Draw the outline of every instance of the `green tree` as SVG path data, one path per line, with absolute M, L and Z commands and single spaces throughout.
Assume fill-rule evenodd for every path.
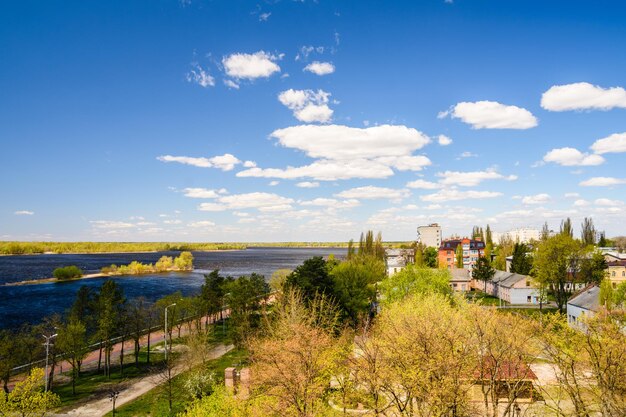
M 334 284 L 332 279 L 329 275 L 329 272 L 326 263 L 322 257 L 314 257 L 304 261 L 302 265 L 298 266 L 286 279 L 286 287 L 300 290 L 306 299 L 313 299 L 317 294 L 332 297 L 334 290 Z
M 486 245 L 490 245 L 493 247 L 492 231 L 491 230 L 489 224 L 487 224 L 485 231 L 485 241 Z
M 451 273 L 446 269 L 435 269 L 419 267 L 413 265 L 409 265 L 405 268 L 395 274 L 382 280 L 378 286 L 381 297 L 381 302 L 388 304 L 405 299 L 409 296 L 417 294 L 429 294 L 433 293 L 447 295 L 452 293 L 450 286 Z
M 201 288 L 200 297 L 207 315 L 207 321 L 209 316 L 214 315 L 219 312 L 221 313 L 223 302 L 225 292 L 223 288 L 225 282 L 225 278 L 219 274 L 219 270 L 216 269 L 210 273 L 204 275 L 205 281 Z
M 506 271 L 506 258 L 513 254 L 514 244 L 511 238 L 507 236 L 502 238 L 499 243 L 496 250 L 496 255 L 495 259 L 493 263 L 493 267 L 498 270 Z
M 596 230 L 592 218 L 585 217 L 581 226 L 581 241 L 584 246 L 595 245 L 596 241 Z
M 592 253 L 582 257 L 580 264 L 580 269 L 579 276 L 582 281 L 588 284 L 594 283 L 599 284 L 605 276 L 608 265 L 604 256 L 600 251 L 595 251 Z
M 421 242 L 416 245 L 415 244 L 414 253 L 414 264 L 417 266 L 421 267 L 425 265 L 424 253 L 426 248 L 427 247 Z
M 456 259 L 455 264 L 456 268 L 463 268 L 463 250 L 462 245 L 463 244 L 459 243 L 456 248 L 456 254 L 455 252 Z
M 64 325 L 59 329 L 57 341 L 56 341 L 58 349 L 65 354 L 65 358 L 69 361 L 72 368 L 71 376 L 72 388 L 72 394 L 76 395 L 75 382 L 80 375 L 82 363 L 89 351 L 85 325 L 80 322 L 71 322 Z
M 487 258 L 483 257 L 479 257 L 472 270 L 472 278 L 484 282 L 484 290 L 486 293 L 486 288 L 487 282 L 491 281 L 495 273 L 495 269 L 491 265 Z
M 224 290 L 228 295 L 227 299 L 230 311 L 231 329 L 235 343 L 239 346 L 242 346 L 244 341 L 258 329 L 262 315 L 262 309 L 266 304 L 266 298 L 269 293 L 269 286 L 262 275 L 254 274 L 254 273 L 249 276 L 242 276 L 236 279 L 227 281 L 224 285 Z
M 189 271 L 193 269 L 193 256 L 191 252 L 187 251 L 182 251 L 178 257 L 174 259 L 174 265 L 176 269 L 183 271 Z
M 541 233 L 540 240 L 543 241 L 547 240 L 550 236 L 550 230 L 547 222 L 544 222 Z
M 350 239 L 348 243 L 347 254 L 347 258 L 348 260 L 352 258 L 355 254 L 354 241 L 353 239 Z
M 579 258 L 580 246 L 568 233 L 560 233 L 539 244 L 534 258 L 533 269 L 533 274 L 541 284 L 544 284 L 554 296 L 559 311 L 563 312 L 568 298 L 571 293 L 567 285 L 570 282 L 574 281 L 575 273 L 578 267 L 577 263 Z
M 376 293 L 374 284 L 384 278 L 385 274 L 385 267 L 383 262 L 371 256 L 363 256 L 354 258 L 349 261 L 342 262 L 333 268 L 330 274 L 334 284 L 334 297 L 338 304 L 344 320 L 356 328 L 368 315 Z
M 431 268 L 437 268 L 438 266 L 438 251 L 436 248 L 432 247 L 427 247 L 424 251 L 424 265 Z
M 174 261 L 172 257 L 163 255 L 155 264 L 155 269 L 159 272 L 163 272 L 171 270 L 174 264 Z
M 43 392 L 43 387 L 44 371 L 39 368 L 32 370 L 27 378 L 17 383 L 12 391 L 6 395 L 0 395 L 0 415 L 9 417 L 16 415 L 23 417 L 45 416 L 48 410 L 58 407 L 61 403 L 59 396 L 49 391 Z
M 96 298 L 97 308 L 97 321 L 98 331 L 97 329 L 98 338 L 104 343 L 105 375 L 110 378 L 111 362 L 111 354 L 113 347 L 113 338 L 118 335 L 119 331 L 120 321 L 123 316 L 123 308 L 126 301 L 121 287 L 114 280 L 106 280 L 103 284 Z
M 292 271 L 289 269 L 277 269 L 271 276 L 269 281 L 270 289 L 275 292 L 282 290 L 285 284 L 287 277 Z
M 515 243 L 513 251 L 513 256 L 510 267 L 510 272 L 525 275 L 529 275 L 532 269 L 532 256 L 528 255 L 529 250 L 528 246 L 522 243 Z
M 72 265 L 73 266 L 68 266 L 56 268 L 53 272 L 53 277 L 59 280 L 67 280 L 71 279 L 82 278 L 83 272 L 78 266 Z
M 573 228 L 572 223 L 570 218 L 569 217 L 561 222 L 560 233 L 561 234 L 568 236 L 572 238 L 573 238 Z

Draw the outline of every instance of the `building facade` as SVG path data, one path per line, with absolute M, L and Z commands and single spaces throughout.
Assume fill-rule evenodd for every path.
M 442 236 L 441 228 L 436 222 L 427 226 L 419 226 L 417 229 L 417 242 L 423 244 L 427 247 L 431 247 L 438 248 L 441 246 Z
M 387 249 L 385 253 L 385 258 L 387 271 L 387 275 L 391 276 L 400 271 L 406 267 L 406 265 L 414 263 L 414 251 L 411 249 Z
M 438 252 L 438 258 L 440 267 L 444 267 L 450 269 L 456 269 L 456 251 L 458 246 L 461 245 L 463 253 L 463 269 L 471 270 L 480 257 L 484 257 L 485 248 L 485 244 L 483 241 L 475 239 L 464 238 L 462 239 L 454 239 L 443 241 L 440 246 Z
M 537 287 L 530 276 L 502 271 L 496 271 L 491 281 L 486 282 L 486 292 L 511 304 L 519 305 L 524 304 L 539 304 L 539 291 Z M 474 287 L 481 290 L 485 289 L 485 284 L 481 281 L 474 281 Z
M 626 282 L 626 260 L 621 260 L 619 261 L 613 261 L 607 262 L 608 267 L 606 271 L 607 271 L 607 278 L 611 281 L 613 288 L 617 288 L 620 284 Z
M 567 316 L 569 325 L 572 327 L 584 328 L 581 322 L 581 319 L 586 316 L 593 316 L 598 310 L 600 306 L 600 288 L 596 285 L 594 285 L 584 289 L 569 300 L 567 304 Z

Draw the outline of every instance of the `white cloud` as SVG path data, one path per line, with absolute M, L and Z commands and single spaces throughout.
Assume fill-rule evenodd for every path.
M 369 186 L 363 186 L 345 190 L 339 193 L 335 194 L 335 196 L 344 198 L 355 199 L 386 199 L 397 200 L 411 196 L 410 195 L 410 191 L 406 189 L 395 189 L 383 187 Z
M 228 79 L 224 79 L 223 81 L 225 86 L 226 86 L 232 89 L 237 89 L 237 91 L 240 87 L 239 84 L 232 80 Z
M 273 13 L 269 12 L 265 12 L 267 13 L 263 13 L 259 14 L 259 21 L 267 21 L 271 15 Z
M 457 118 L 470 125 L 475 129 L 528 129 L 537 126 L 537 119 L 528 110 L 516 106 L 506 105 L 492 101 L 479 101 L 477 102 L 462 102 L 455 105 L 450 111 L 440 113 L 438 117 L 442 118 L 449 115 L 453 118 Z
M 438 144 L 442 146 L 447 146 L 453 143 L 452 139 L 449 137 L 445 135 L 442 134 L 438 136 L 437 141 L 438 139 Z
M 307 156 L 318 159 L 311 164 L 299 167 L 288 167 L 284 169 L 272 168 L 267 169 L 253 168 L 236 173 L 240 177 L 259 177 L 292 179 L 308 177 L 318 180 L 332 180 L 358 178 L 378 179 L 390 177 L 394 173 L 392 169 L 418 171 L 431 164 L 429 159 L 422 155 L 412 155 L 413 151 L 421 148 L 430 142 L 429 138 L 417 130 L 400 125 L 384 125 L 365 128 L 356 128 L 340 125 L 321 126 L 317 125 L 300 125 L 274 131 L 270 136 L 277 139 L 280 144 L 286 147 L 303 151 Z M 292 101 L 298 102 L 295 95 Z
M 598 155 L 583 153 L 574 148 L 568 147 L 553 149 L 544 155 L 543 161 L 556 163 L 565 166 L 594 166 L 599 165 L 605 162 L 604 158 Z
M 268 184 L 271 186 L 276 186 L 281 182 L 277 181 L 273 180 L 275 181 L 272 181 Z
M 511 181 L 516 180 L 517 176 L 513 175 L 505 176 L 493 170 L 488 170 L 484 171 L 473 171 L 469 172 L 447 171 L 435 174 L 442 179 L 439 182 L 444 185 L 453 186 L 464 186 L 466 187 L 475 186 L 486 180 L 492 180 L 501 179 Z
M 182 224 L 182 221 L 178 219 L 174 219 L 172 220 L 164 220 L 163 223 L 166 224 L 171 225 L 175 225 Z
M 252 168 L 257 166 L 256 162 L 252 161 L 245 161 L 243 164 L 244 167 L 247 168 Z
M 626 184 L 626 179 L 623 179 L 611 177 L 593 177 L 589 179 L 581 182 L 580 183 L 581 186 L 589 186 L 600 187 L 613 186 L 617 185 Z
M 420 179 L 419 179 L 406 183 L 406 187 L 410 188 L 419 189 L 436 189 L 441 188 L 441 184 L 424 180 Z
M 545 193 L 539 193 L 541 194 L 532 195 L 523 197 L 522 202 L 524 204 L 529 205 L 533 205 L 542 204 L 547 202 L 551 200 L 550 195 L 549 195 Z
M 211 221 L 205 220 L 203 221 L 198 221 L 189 223 L 188 226 L 192 227 L 193 228 L 203 228 L 215 226 L 215 223 Z
M 185 197 L 196 198 L 215 198 L 219 197 L 219 192 L 215 190 L 202 188 L 185 188 L 183 191 Z
M 34 215 L 35 213 L 33 211 L 25 210 L 19 210 L 14 212 L 15 215 Z
M 135 224 L 131 223 L 118 221 L 100 220 L 90 221 L 93 227 L 99 229 L 126 229 L 135 227 Z
M 320 186 L 319 182 L 315 182 L 303 181 L 305 182 L 300 182 L 296 184 L 297 187 L 304 188 L 316 188 Z
M 322 90 L 315 91 L 311 90 L 298 90 L 290 89 L 279 93 L 278 98 L 281 103 L 293 111 L 294 117 L 303 122 L 308 123 L 315 122 L 326 123 L 330 122 L 334 111 L 328 107 L 328 103 L 330 94 Z
M 605 138 L 597 140 L 591 147 L 594 152 L 598 154 L 613 153 L 621 153 L 626 152 L 626 132 L 620 133 L 613 134 Z
M 564 196 L 566 198 L 575 198 L 580 197 L 580 194 L 575 192 L 571 192 L 569 193 L 565 193 Z
M 340 125 L 329 125 L 325 126 L 313 125 L 300 125 L 276 130 L 270 135 L 278 140 L 280 144 L 286 147 L 304 151 L 307 155 L 314 158 L 339 159 L 372 158 L 391 156 L 408 156 L 415 150 L 420 149 L 431 141 L 427 136 L 415 129 L 400 125 L 383 125 L 364 128 L 356 128 Z
M 205 88 L 215 86 L 215 79 L 205 70 L 197 63 L 193 64 L 193 68 L 186 76 L 186 80 L 189 82 L 193 82 Z
M 466 158 L 474 157 L 478 157 L 478 155 L 469 151 L 463 151 L 456 159 L 458 160 Z
M 324 53 L 325 47 L 323 46 L 319 46 L 315 47 L 311 45 L 307 46 L 303 46 L 301 47 L 299 52 L 296 56 L 295 59 L 296 61 L 308 59 L 309 55 L 313 53 L 317 53 L 320 54 Z
M 613 108 L 626 108 L 626 90 L 620 87 L 604 88 L 584 82 L 570 84 L 553 86 L 542 95 L 541 105 L 544 109 L 554 111 L 583 110 L 609 110 Z
M 226 74 L 231 77 L 237 79 L 247 79 L 266 78 L 277 72 L 280 72 L 280 67 L 274 62 L 280 58 L 263 51 L 260 51 L 253 54 L 239 53 L 232 54 L 223 58 L 222 63 L 224 67 Z
M 216 199 L 216 203 L 203 203 L 197 208 L 202 211 L 213 211 L 236 210 L 255 208 L 260 210 L 269 211 L 280 209 L 288 209 L 289 205 L 295 201 L 293 199 L 280 196 L 276 194 L 260 192 L 222 196 Z
M 305 66 L 304 70 L 315 74 L 321 76 L 333 73 L 335 71 L 335 67 L 332 63 L 315 61 Z
M 157 157 L 157 160 L 164 162 L 174 162 L 205 168 L 209 168 L 211 167 L 218 168 L 224 171 L 230 171 L 238 164 L 242 162 L 231 154 L 225 154 L 220 156 L 216 156 L 211 158 L 199 157 L 178 156 L 166 155 Z
M 316 199 L 305 201 L 300 201 L 299 204 L 303 206 L 311 206 L 326 207 L 336 209 L 344 209 L 356 207 L 360 205 L 359 201 L 355 199 L 348 199 L 340 200 L 329 198 L 316 198 Z
M 572 204 L 576 207 L 581 207 L 588 206 L 590 203 L 586 200 L 582 199 L 578 199 Z
M 456 201 L 470 199 L 475 199 L 494 198 L 503 195 L 499 192 L 481 191 L 472 190 L 460 191 L 457 189 L 453 188 L 451 189 L 444 189 L 432 194 L 420 196 L 421 200 L 429 202 L 435 202 Z
M 599 198 L 594 201 L 595 204 L 601 206 L 611 206 L 613 207 L 620 206 L 624 205 L 624 202 L 619 200 L 613 200 L 605 198 Z

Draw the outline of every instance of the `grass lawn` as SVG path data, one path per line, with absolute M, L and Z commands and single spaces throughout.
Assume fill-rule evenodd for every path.
M 212 373 L 216 375 L 217 383 L 223 383 L 224 370 L 228 367 L 240 365 L 245 362 L 248 355 L 245 350 L 238 350 L 236 349 L 229 352 L 225 355 L 219 358 L 209 361 L 204 365 L 200 365 L 192 371 L 187 371 L 180 374 L 173 379 L 174 383 L 174 391 L 172 407 L 172 412 L 169 412 L 168 398 L 165 390 L 160 386 L 153 389 L 137 399 L 124 405 L 116 410 L 116 416 L 124 417 L 147 416 L 173 416 L 185 410 L 185 407 L 193 400 L 183 387 L 184 382 L 191 372 L 198 370 L 203 370 L 208 373 Z M 109 412 L 106 417 L 112 416 L 112 412 Z
M 496 297 L 490 295 L 478 290 L 467 292 L 466 295 L 467 299 L 475 303 L 487 306 L 491 306 L 508 305 L 508 302 L 504 301 L 501 301 Z

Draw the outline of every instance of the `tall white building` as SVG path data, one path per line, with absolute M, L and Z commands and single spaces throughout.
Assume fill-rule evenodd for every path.
M 507 233 L 510 238 L 513 242 L 524 243 L 528 243 L 532 240 L 540 240 L 541 231 L 537 229 L 529 228 L 519 228 L 511 230 Z
M 419 226 L 417 229 L 417 242 L 423 244 L 428 247 L 438 248 L 441 246 L 442 236 L 441 227 L 436 223 L 425 226 Z

